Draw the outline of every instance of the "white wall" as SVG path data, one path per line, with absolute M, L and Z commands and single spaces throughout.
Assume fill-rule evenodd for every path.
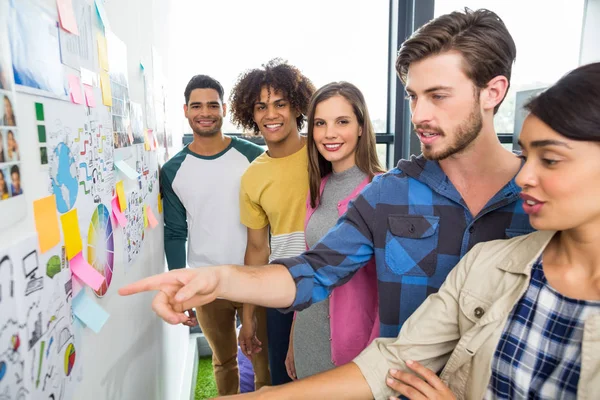
M 85 329 L 82 342 L 83 348 L 78 354 L 78 361 L 83 363 L 83 379 L 78 385 L 73 399 L 91 400 L 172 399 L 189 398 L 189 387 L 183 384 L 182 380 L 188 344 L 188 329 L 182 326 L 168 326 L 156 317 L 151 308 L 153 293 L 123 298 L 116 293 L 119 287 L 146 276 L 162 272 L 165 268 L 163 246 L 162 219 L 159 215 L 159 228 L 146 231 L 142 253 L 129 269 L 116 265 L 110 288 L 105 297 L 96 300 L 111 316 L 99 334 L 94 334 L 90 329 Z M 112 31 L 127 45 L 130 99 L 144 105 L 144 83 L 139 66 L 142 61 L 148 74 L 152 74 L 152 44 L 160 52 L 164 61 L 168 59 L 168 28 L 170 0 L 107 0 L 105 5 Z M 21 135 L 22 178 L 25 193 L 23 199 L 27 204 L 27 215 L 9 229 L 0 230 L 0 243 L 6 247 L 35 232 L 32 202 L 48 193 L 48 171 L 39 165 L 39 148 L 33 111 L 30 107 L 19 107 L 18 103 L 27 104 L 34 98 L 31 94 L 17 93 L 17 118 Z M 122 262 L 123 236 L 121 229 L 116 229 L 114 235 L 116 263 Z M 56 2 L 52 0 L 36 0 L 55 9 Z M 163 69 L 167 85 L 170 79 L 166 61 Z M 85 0 L 92 5 L 94 0 Z

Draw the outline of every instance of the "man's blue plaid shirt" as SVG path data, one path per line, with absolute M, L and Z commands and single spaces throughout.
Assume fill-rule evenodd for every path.
M 296 283 L 297 289 L 296 299 L 288 310 L 301 310 L 326 298 L 332 289 L 345 283 L 375 255 L 377 267 L 381 337 L 396 337 L 403 324 L 430 294 L 437 292 L 448 274 L 469 249 L 479 242 L 512 237 L 532 232 L 528 217 L 524 212 L 519 194 L 520 188 L 512 180 L 494 196 L 477 216 L 473 217 L 461 196 L 436 162 L 419 157 L 399 161 L 398 167 L 383 175 L 378 176 L 360 194 L 332 230 L 311 249 L 297 257 L 274 260 L 272 264 L 283 264 L 288 268 Z

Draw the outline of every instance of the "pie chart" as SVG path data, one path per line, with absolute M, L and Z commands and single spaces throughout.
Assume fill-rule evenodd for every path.
M 114 246 L 112 225 L 109 212 L 106 206 L 99 204 L 96 208 L 92 216 L 88 232 L 88 250 L 87 259 L 89 264 L 101 274 L 104 276 L 105 280 L 101 287 L 95 292 L 97 296 L 102 297 L 107 291 L 112 279 L 114 260 Z
M 70 343 L 67 347 L 65 352 L 64 369 L 66 376 L 70 375 L 73 369 L 75 362 L 76 354 L 75 349 L 72 343 Z

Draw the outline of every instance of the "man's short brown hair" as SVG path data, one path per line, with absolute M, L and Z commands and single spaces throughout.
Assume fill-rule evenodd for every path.
M 398 53 L 396 67 L 400 80 L 405 83 L 410 64 L 430 56 L 453 50 L 459 52 L 463 57 L 463 69 L 468 78 L 472 80 L 475 86 L 479 89 L 486 87 L 490 80 L 497 76 L 505 76 L 510 83 L 512 66 L 516 57 L 516 47 L 512 37 L 500 17 L 493 12 L 485 9 L 472 10 L 465 8 L 464 12 L 454 12 L 435 18 L 414 32 L 412 36 L 403 43 Z M 495 114 L 502 101 L 494 109 Z

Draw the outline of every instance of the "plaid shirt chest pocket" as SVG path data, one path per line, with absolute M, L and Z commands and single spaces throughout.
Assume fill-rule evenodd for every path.
M 435 274 L 437 263 L 438 234 L 439 217 L 434 216 L 394 214 L 388 216 L 385 249 L 385 261 L 387 268 L 396 274 L 430 277 Z

